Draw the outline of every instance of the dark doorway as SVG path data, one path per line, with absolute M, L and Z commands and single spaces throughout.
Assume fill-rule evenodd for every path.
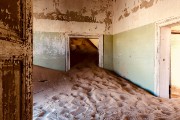
M 77 65 L 78 64 L 83 63 L 87 64 L 92 63 L 98 66 L 99 62 L 97 61 L 99 61 L 98 44 L 98 39 L 81 38 L 70 38 L 70 43 L 69 41 L 70 47 L 70 66 L 71 68 Z

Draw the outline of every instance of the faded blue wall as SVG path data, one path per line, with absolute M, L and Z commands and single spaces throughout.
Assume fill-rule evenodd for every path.
M 34 32 L 33 35 L 33 64 L 36 65 L 57 70 L 65 71 L 65 38 L 63 34 L 52 32 Z
M 124 32 L 117 34 L 113 36 L 113 65 L 114 71 L 120 75 L 121 76 L 146 89 L 151 92 L 154 93 L 154 68 L 155 48 L 155 26 L 154 24 L 150 24 L 145 26 L 144 26 L 134 29 Z
M 113 35 L 104 35 L 104 68 L 109 70 L 113 70 Z

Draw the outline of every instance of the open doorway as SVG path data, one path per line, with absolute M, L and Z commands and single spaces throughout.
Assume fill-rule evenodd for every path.
M 96 65 L 97 67 L 99 63 L 98 59 L 99 60 L 98 43 L 98 39 L 96 38 L 97 39 L 81 38 L 70 38 L 69 46 L 70 50 L 70 68 L 71 68 L 77 65 L 77 64 L 84 63 L 92 63 Z
M 171 55 L 170 60 L 171 58 L 171 70 L 170 85 L 170 97 L 173 98 L 180 98 L 180 73 L 179 75 L 180 67 L 180 25 L 176 25 L 176 26 L 171 27 L 171 36 L 170 41 Z
M 77 64 L 84 63 L 92 63 L 100 67 L 103 67 L 103 35 L 99 36 L 94 36 L 86 35 L 82 36 L 83 35 L 79 36 L 69 36 L 69 37 L 66 43 L 66 71 L 67 71 L 71 68 L 77 65 Z
M 157 76 L 156 81 L 157 79 L 156 86 L 156 92 L 158 96 L 165 98 L 175 98 L 180 97 L 180 73 L 179 75 L 180 67 L 180 59 L 179 55 L 180 51 L 180 18 L 176 18 L 172 19 L 169 19 L 160 23 L 157 24 L 157 51 L 156 67 L 157 72 L 156 74 Z

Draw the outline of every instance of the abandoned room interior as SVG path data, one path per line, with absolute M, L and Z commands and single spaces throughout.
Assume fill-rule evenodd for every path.
M 180 0 L 79 0 L 0 0 L 0 120 L 180 120 L 180 54 L 180 12 L 179 8 L 180 4 Z

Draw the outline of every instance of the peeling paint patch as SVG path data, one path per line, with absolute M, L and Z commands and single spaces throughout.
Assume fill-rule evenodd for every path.
M 133 13 L 135 13 L 139 11 L 141 9 L 145 8 L 146 9 L 151 7 L 155 4 L 157 4 L 159 0 L 154 1 L 156 0 L 144 0 L 138 1 L 138 3 L 137 5 L 136 3 L 137 1 L 135 0 L 134 0 L 133 7 L 129 8 L 129 5 L 128 7 L 126 3 L 125 2 L 125 7 L 121 14 L 120 13 L 120 18 L 119 16 L 118 21 L 120 21 L 124 18 L 128 17 L 129 16 Z
M 105 30 L 109 30 L 110 28 L 111 23 L 112 25 L 112 19 L 110 18 L 111 14 L 111 12 L 109 11 L 107 12 L 106 13 L 106 18 L 104 20 L 106 26 Z
M 118 19 L 120 22 L 121 18 L 122 20 L 123 18 L 122 14 Z
M 36 19 L 46 19 L 55 20 L 66 21 L 70 22 L 68 21 L 83 22 L 87 22 L 98 23 L 98 20 L 97 22 L 94 16 L 96 14 L 92 13 L 92 16 L 85 16 L 80 13 L 81 12 L 76 12 L 67 10 L 65 14 L 62 13 L 58 10 L 56 10 L 56 12 L 49 13 L 45 15 L 45 13 L 35 13 L 33 14 Z
M 139 6 L 134 7 L 131 11 L 132 11 L 132 13 L 138 12 L 137 11 L 139 10 Z
M 147 0 L 141 0 L 140 8 L 142 9 L 143 8 L 148 8 L 153 6 L 154 2 L 154 0 L 150 0 L 146 1 Z
M 128 17 L 130 15 L 130 11 L 129 13 L 126 7 L 124 10 L 124 17 Z
M 91 22 L 94 26 L 94 23 L 98 25 L 99 23 L 98 29 L 103 29 L 100 31 L 107 32 L 108 32 L 112 30 L 112 17 L 113 11 L 112 13 L 113 7 L 113 1 L 111 0 L 90 0 L 92 1 L 86 0 L 78 0 L 74 1 L 70 0 L 55 0 L 51 1 L 45 0 L 34 0 L 35 4 L 33 9 L 34 9 L 33 17 L 35 18 L 37 22 L 42 20 L 47 21 L 53 20 L 60 21 L 62 21 L 58 23 L 67 24 L 66 22 L 70 22 L 74 25 L 78 25 L 82 23 L 82 27 L 83 27 L 85 22 L 85 24 L 91 24 Z M 91 32 L 93 31 L 92 27 L 88 26 L 85 26 L 88 29 L 85 29 L 90 31 Z M 73 28 L 71 26 L 67 26 L 67 32 L 70 32 L 69 28 Z M 110 12 L 111 16 L 107 16 L 107 12 Z M 75 23 L 78 22 L 80 23 Z

